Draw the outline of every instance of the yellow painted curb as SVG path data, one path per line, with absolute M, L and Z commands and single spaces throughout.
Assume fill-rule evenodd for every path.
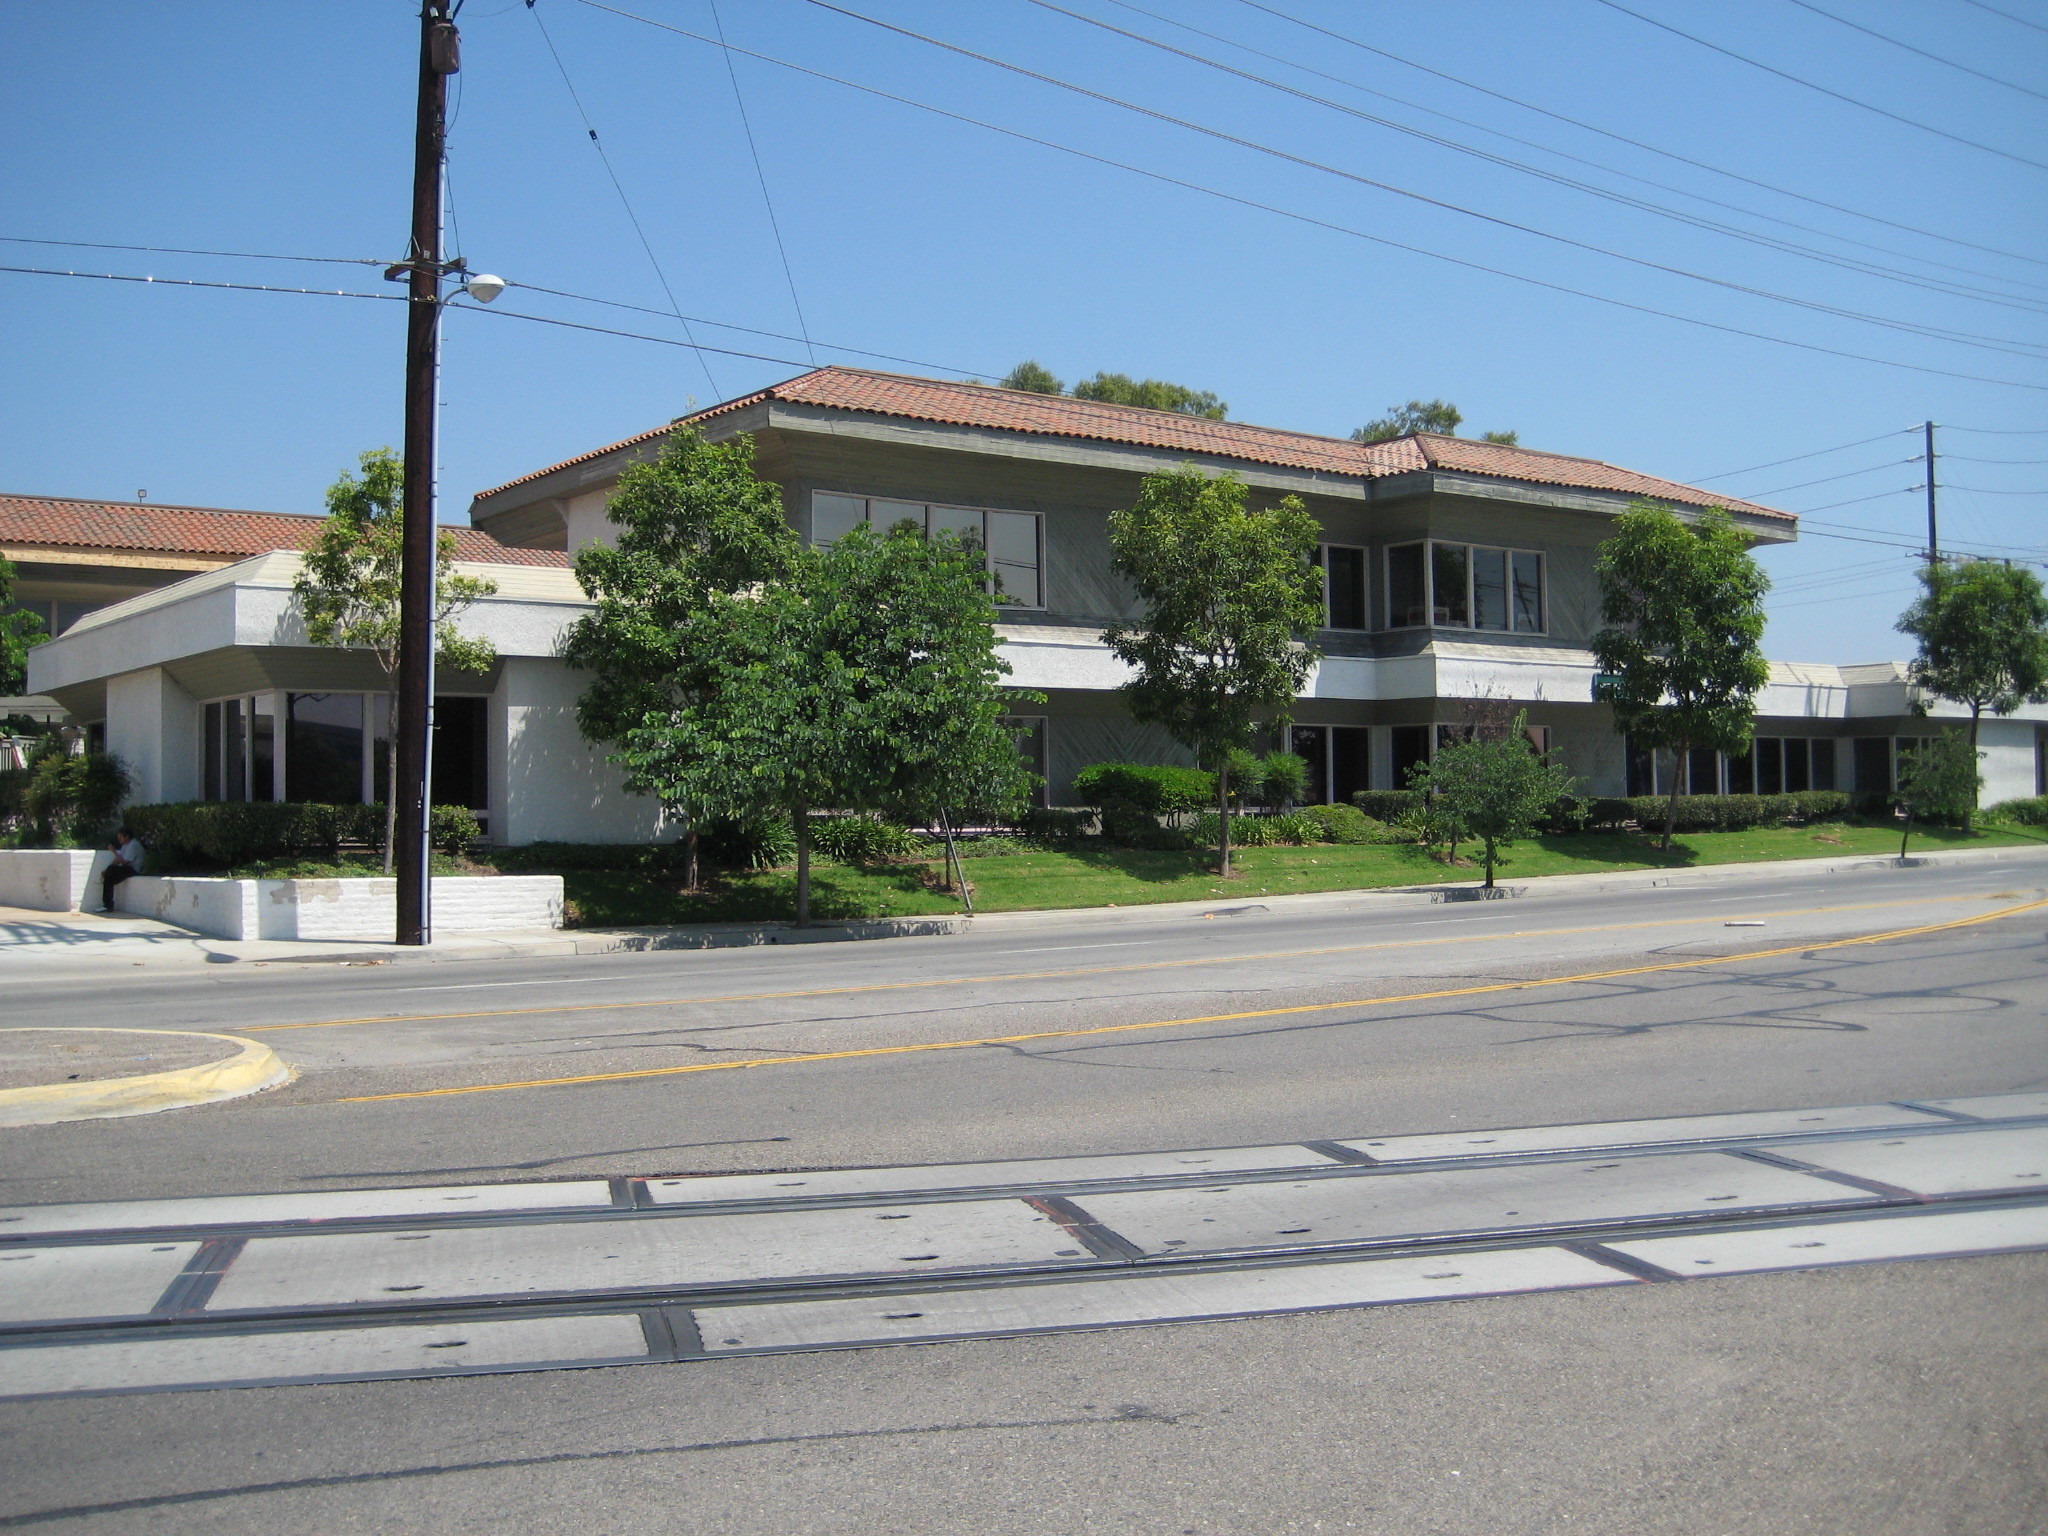
M 262 1043 L 231 1036 L 197 1032 L 107 1029 L 80 1029 L 75 1032 L 120 1033 L 211 1040 L 236 1048 L 236 1054 L 223 1060 L 197 1066 L 129 1077 L 31 1086 L 0 1090 L 0 1128 L 39 1125 L 86 1119 L 132 1116 L 230 1099 L 258 1092 L 289 1080 L 291 1071 L 272 1049 Z M 0 1031 L 50 1033 L 48 1028 Z

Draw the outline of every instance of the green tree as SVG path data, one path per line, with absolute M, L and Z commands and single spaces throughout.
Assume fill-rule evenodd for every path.
M 0 557 L 0 695 L 19 695 L 26 691 L 25 669 L 28 650 L 47 639 L 46 626 L 38 615 L 26 609 L 13 609 L 13 585 L 17 572 L 12 563 Z
M 305 553 L 293 590 L 310 638 L 319 645 L 370 650 L 384 674 L 392 708 L 386 783 L 391 791 L 397 786 L 397 681 L 400 635 L 400 602 L 404 522 L 402 458 L 387 447 L 360 455 L 361 480 L 345 470 L 325 494 L 329 515 L 313 545 Z M 496 653 L 489 641 L 462 635 L 454 621 L 475 602 L 498 591 L 495 583 L 454 572 L 455 536 L 444 529 L 437 534 L 434 627 L 437 666 L 478 673 L 490 669 Z M 391 869 L 396 793 L 387 792 L 383 868 Z
M 1052 395 L 1064 394 L 1064 383 L 1034 359 L 1021 362 L 1001 381 L 1000 388 Z
M 1984 560 L 1929 565 L 1921 570 L 1922 594 L 1898 621 L 1897 629 L 1918 639 L 1920 652 L 1909 669 L 1913 681 L 1932 694 L 1970 708 L 1969 747 L 1976 752 L 1982 714 L 2006 715 L 2025 702 L 2048 700 L 2048 600 L 2039 577 L 2029 569 Z M 1965 814 L 1966 831 L 1974 825 L 1975 793 Z
M 1750 542 L 1721 508 L 1708 508 L 1689 525 L 1656 503 L 1637 501 L 1617 521 L 1615 534 L 1601 544 L 1595 568 L 1602 592 L 1602 627 L 1591 646 L 1600 669 L 1614 677 L 1605 694 L 1618 729 L 1644 747 L 1669 749 L 1681 764 L 1692 747 L 1739 755 L 1750 746 L 1757 694 L 1769 679 L 1760 646 L 1765 622 L 1762 600 L 1770 582 L 1749 552 Z M 1675 772 L 1661 845 L 1670 848 L 1680 777 Z
M 1216 420 L 1226 420 L 1228 405 L 1212 392 L 1197 391 L 1185 386 L 1157 379 L 1134 380 L 1127 374 L 1099 372 L 1091 378 L 1076 384 L 1071 392 L 1074 398 L 1139 407 Z
M 811 921 L 811 812 L 824 809 L 862 810 L 906 805 L 951 817 L 964 809 L 1013 809 L 1030 783 L 1003 716 L 1014 703 L 1037 697 L 1003 690 L 984 555 L 977 546 L 904 528 L 883 533 L 863 525 L 826 550 L 793 549 L 781 575 L 735 588 L 707 584 L 680 618 L 688 637 L 667 680 L 649 676 L 664 700 L 624 726 L 613 761 L 626 769 L 628 790 L 655 795 L 693 824 L 783 817 L 791 825 L 797 860 L 796 917 L 801 926 Z M 604 651 L 593 642 L 583 664 L 602 663 Z
M 1899 753 L 1895 800 L 1904 814 L 1900 858 L 1904 859 L 1915 817 L 1933 819 L 1961 819 L 1967 828 L 1983 781 L 1978 767 L 1979 755 L 1975 745 L 1958 732 L 1945 731 Z
M 1487 443 L 1502 446 L 1519 446 L 1519 433 L 1513 430 L 1486 431 L 1481 436 L 1481 440 Z
M 1410 778 L 1414 786 L 1433 795 L 1453 827 L 1484 845 L 1485 889 L 1493 889 L 1500 848 L 1533 834 L 1537 823 L 1561 799 L 1573 792 L 1576 782 L 1562 766 L 1550 764 L 1536 752 L 1526 734 L 1526 713 L 1516 715 L 1509 729 L 1502 733 L 1485 733 L 1446 742 L 1428 764 L 1419 765 Z
M 1369 422 L 1352 433 L 1354 440 L 1370 444 L 1419 433 L 1454 436 L 1465 417 L 1455 405 L 1440 399 L 1426 401 L 1414 399 L 1404 405 L 1388 406 L 1386 416 Z
M 1160 725 L 1217 774 L 1220 873 L 1230 875 L 1230 752 L 1246 748 L 1263 721 L 1285 723 L 1295 696 L 1320 654 L 1304 642 L 1323 622 L 1322 573 L 1309 563 L 1321 531 L 1298 498 L 1290 496 L 1271 508 L 1248 508 L 1246 488 L 1233 474 L 1212 478 L 1191 465 L 1146 477 L 1135 505 L 1109 518 L 1114 568 L 1131 581 L 1146 609 L 1138 624 L 1111 626 L 1102 639 L 1136 674 L 1122 691 L 1134 718 Z
M 788 579 L 804 554 L 786 518 L 780 489 L 756 475 L 751 436 L 709 444 L 694 426 L 671 433 L 656 460 L 628 467 L 607 503 L 607 516 L 618 530 L 615 546 L 590 544 L 575 557 L 576 576 L 595 608 L 571 625 L 564 647 L 565 660 L 591 677 L 577 705 L 579 729 L 590 741 L 621 749 L 629 732 L 695 699 L 716 680 L 703 644 L 703 629 L 726 612 L 712 601 Z M 686 884 L 697 886 L 701 820 L 692 817 L 685 829 Z M 625 787 L 631 793 L 660 795 L 660 783 L 629 771 Z

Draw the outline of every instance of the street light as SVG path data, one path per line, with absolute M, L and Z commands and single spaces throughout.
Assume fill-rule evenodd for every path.
M 464 292 L 481 303 L 488 304 L 501 294 L 508 285 L 506 280 L 492 274 L 478 274 L 468 278 L 464 286 Z

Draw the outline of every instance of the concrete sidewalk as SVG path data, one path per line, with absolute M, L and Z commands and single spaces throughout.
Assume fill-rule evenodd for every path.
M 535 958 L 941 936 L 1063 923 L 1115 926 L 1162 924 L 1257 914 L 1360 912 L 1481 900 L 1538 899 L 1902 867 L 1895 858 L 1861 856 L 1718 865 L 1701 868 L 1547 876 L 1501 886 L 1489 896 L 1474 882 L 1114 907 L 1050 909 L 965 916 L 941 915 L 819 923 L 803 930 L 783 922 L 569 930 L 547 929 L 447 936 L 422 949 L 366 940 L 320 942 L 218 939 L 131 914 L 57 913 L 0 907 L 0 973 L 49 975 L 87 968 L 299 963 L 384 964 L 399 961 Z M 1932 851 L 1906 859 L 1905 867 L 2010 863 L 2019 877 L 2048 875 L 2048 847 Z

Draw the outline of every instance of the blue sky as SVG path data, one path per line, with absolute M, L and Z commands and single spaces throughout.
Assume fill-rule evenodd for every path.
M 1297 220 L 1032 144 L 743 56 L 732 61 L 802 307 L 799 320 L 719 50 L 573 0 L 469 0 L 450 158 L 457 248 L 479 271 L 664 311 L 669 302 L 545 43 L 543 21 L 684 314 L 813 340 L 818 359 L 995 377 L 1030 355 L 1071 381 L 1101 368 L 1161 376 L 1221 393 L 1237 419 L 1340 435 L 1411 395 L 1455 400 L 1471 432 L 1512 426 L 1526 444 L 1693 480 L 1874 438 L 1880 440 L 1711 483 L 1814 516 L 1800 546 L 1774 552 L 1773 656 L 1840 662 L 1905 654 L 1890 625 L 1913 588 L 1909 551 L 1856 539 L 1923 537 L 1915 422 L 1942 422 L 1945 539 L 2048 560 L 2048 463 L 2048 452 L 2048 260 L 2047 170 L 1938 137 L 1736 62 L 1593 0 L 1407 5 L 1276 0 L 1058 0 L 1076 11 L 1498 156 L 1913 279 L 1852 270 L 1625 206 L 1180 59 L 1025 0 L 849 0 L 849 9 L 1376 182 L 1638 259 L 1635 264 L 1201 135 L 797 1 L 623 0 L 621 8 L 874 88 L 1299 215 Z M 402 0 L 269 6 L 76 2 L 0 12 L 0 235 L 393 260 L 407 232 L 415 12 Z M 398 303 L 127 285 L 0 273 L 7 365 L 0 379 L 0 489 L 308 512 L 360 450 L 399 439 L 403 316 Z M 477 490 L 797 371 L 806 343 L 695 323 L 695 340 L 783 361 L 721 356 L 471 313 L 446 326 L 442 497 L 453 519 Z M 1789 0 L 1627 0 L 1630 10 L 1956 136 L 2048 163 L 2045 0 L 1925 0 L 1814 0 L 1822 9 L 2025 89 L 2011 89 L 1874 39 Z M 381 291 L 374 268 L 0 244 L 0 265 Z M 496 307 L 680 339 L 677 320 L 513 290 Z M 1363 234 L 1696 320 L 1937 372 L 1797 349 L 1569 295 L 1360 238 Z M 1752 180 L 1875 217 L 1855 217 L 1603 137 L 1417 69 L 1417 64 Z M 1906 332 L 1737 290 L 1756 289 L 1916 327 Z M 1407 64 L 1303 28 L 1289 16 L 1349 35 Z

